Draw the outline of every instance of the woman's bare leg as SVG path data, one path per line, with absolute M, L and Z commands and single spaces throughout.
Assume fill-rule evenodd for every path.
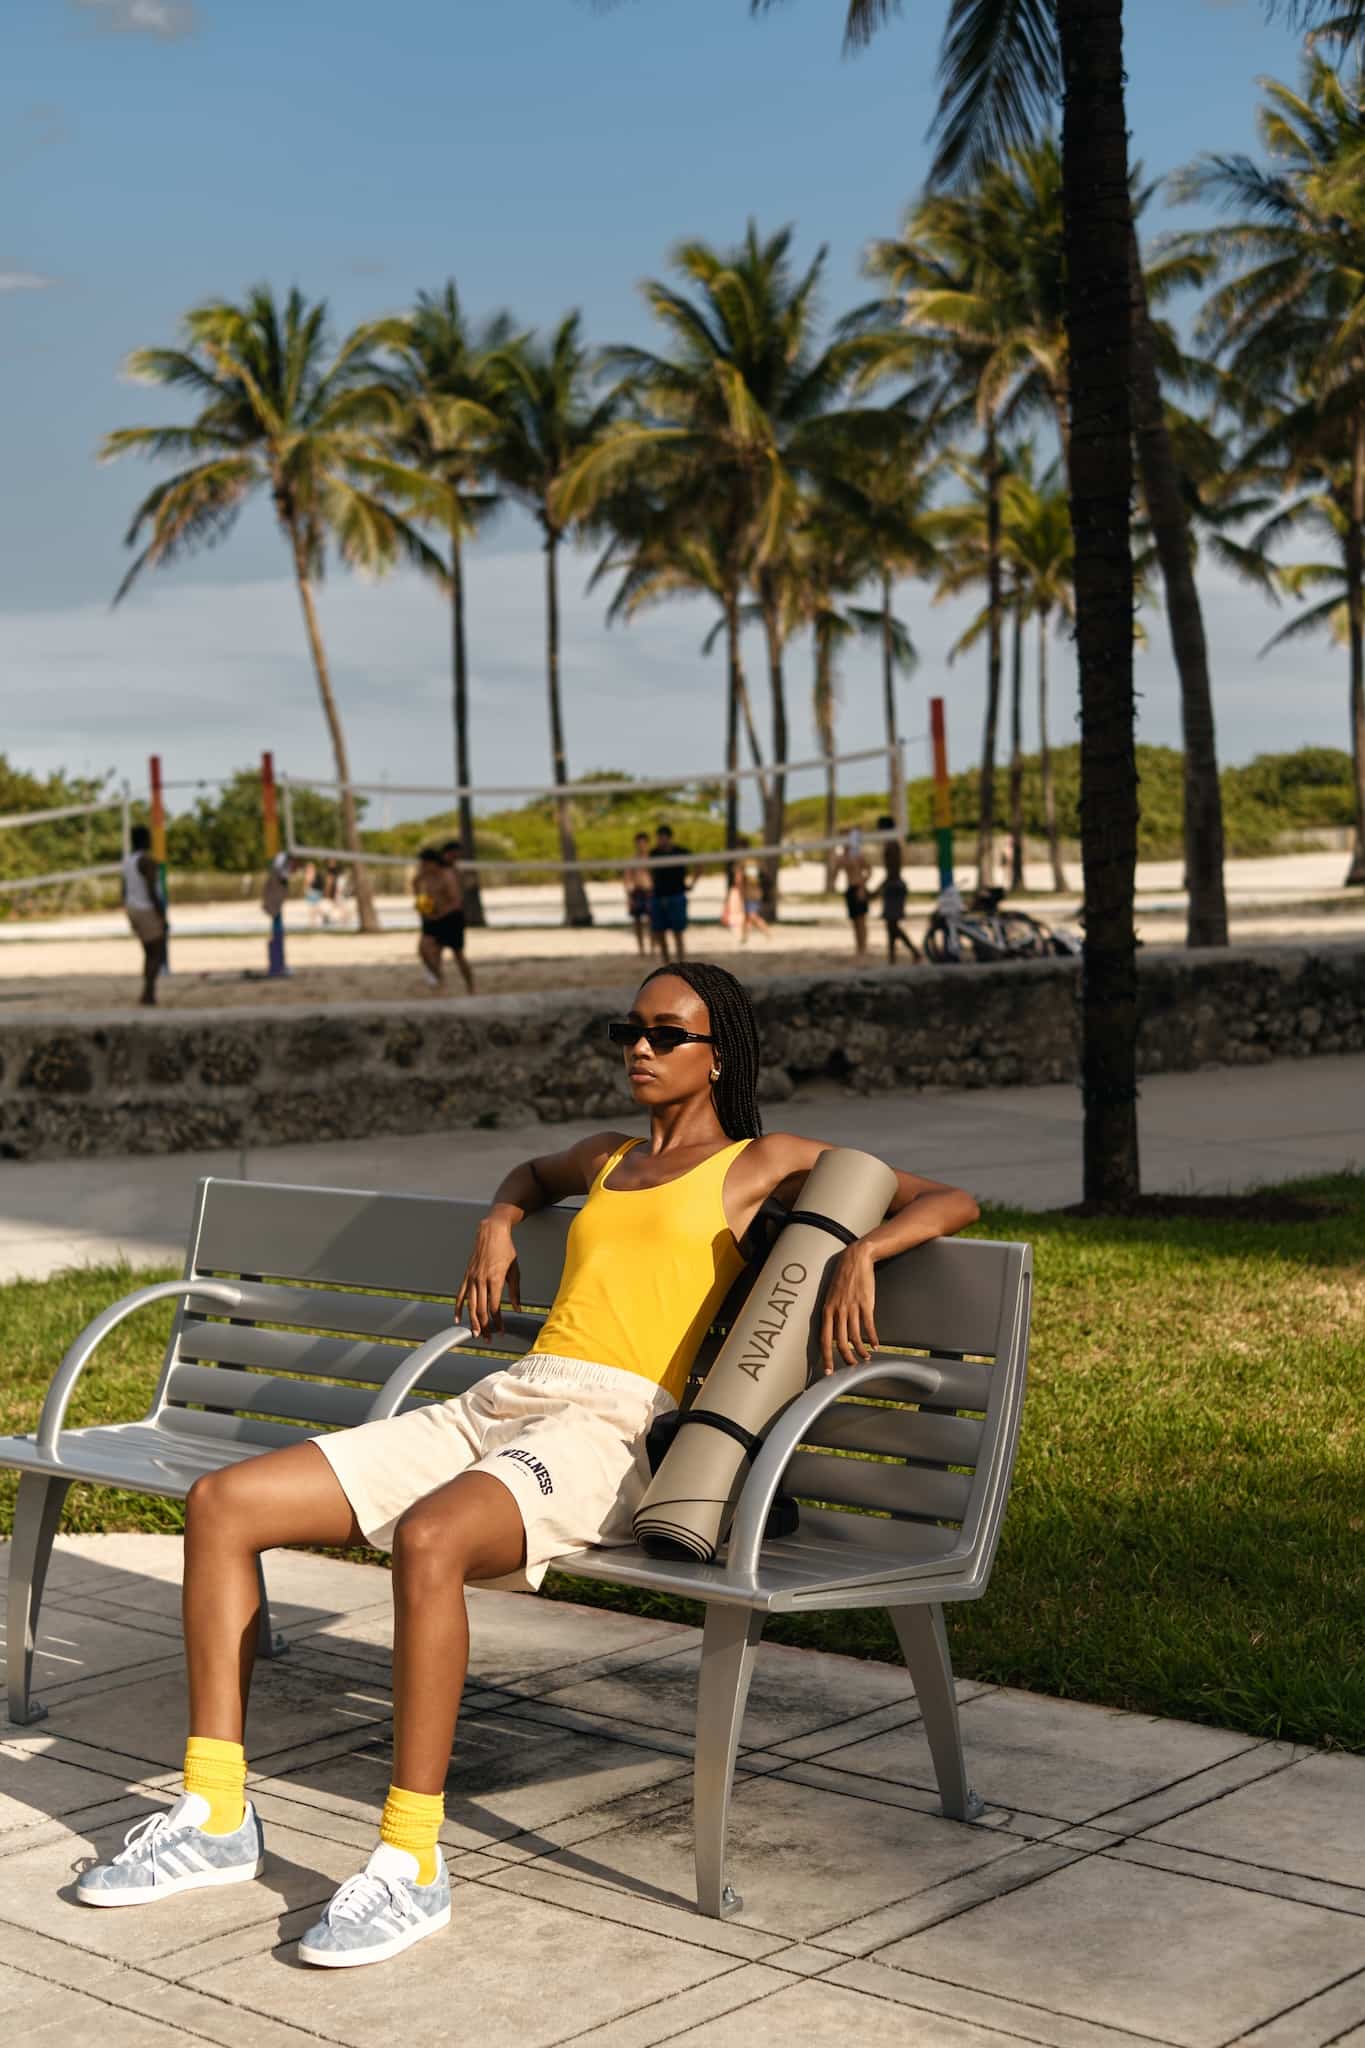
M 511 1490 L 487 1473 L 472 1472 L 460 1476 L 417 1501 L 397 1522 L 393 1546 L 394 1656 L 394 1784 L 410 1792 L 438 1794 L 444 1789 L 467 1667 L 469 1642 L 465 1587 L 468 1582 L 499 1577 L 517 1570 L 525 1559 L 525 1527 Z
M 257 1637 L 259 1602 L 257 1559 L 263 1550 L 290 1544 L 361 1545 L 365 1540 L 338 1479 L 315 1443 L 303 1442 L 200 1477 L 187 1499 L 182 1609 L 189 1690 L 189 1729 L 194 1735 L 241 1743 Z

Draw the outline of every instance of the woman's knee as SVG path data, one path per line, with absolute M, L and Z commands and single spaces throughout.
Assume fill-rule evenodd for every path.
M 247 1527 L 250 1518 L 249 1489 L 243 1482 L 248 1476 L 245 1467 L 234 1466 L 203 1474 L 193 1482 L 186 1499 L 187 1533 L 197 1534 L 230 1532 L 238 1526 Z
M 448 1580 L 463 1577 L 469 1553 L 469 1534 L 465 1525 L 465 1518 L 446 1509 L 439 1513 L 424 1501 L 417 1501 L 400 1516 L 395 1526 L 392 1547 L 395 1565 L 399 1572 L 410 1576 L 431 1573 Z

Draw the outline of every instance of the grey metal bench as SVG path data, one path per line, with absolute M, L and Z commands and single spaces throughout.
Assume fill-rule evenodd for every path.
M 945 1815 L 970 1821 L 982 1808 L 967 1782 L 942 1602 L 981 1596 L 989 1579 L 1017 1442 L 1028 1346 L 1032 1254 L 1026 1245 L 949 1239 L 918 1248 L 877 1268 L 877 1327 L 885 1347 L 870 1364 L 819 1378 L 774 1424 L 745 1484 L 726 1554 L 713 1566 L 651 1559 L 636 1548 L 597 1548 L 559 1560 L 573 1576 L 661 1590 L 706 1602 L 696 1725 L 694 1803 L 697 1902 L 704 1914 L 723 1916 L 741 1903 L 725 1881 L 725 1843 L 732 1778 L 755 1653 L 767 1615 L 875 1605 L 889 1609 L 923 1718 Z M 20 1470 L 8 1587 L 9 1713 L 21 1725 L 44 1713 L 29 1691 L 43 1583 L 68 1488 L 78 1480 L 180 1498 L 201 1474 L 329 1428 L 396 1413 L 415 1396 L 452 1397 L 528 1345 L 541 1316 L 508 1314 L 506 1335 L 478 1340 L 452 1324 L 450 1302 L 485 1205 L 451 1199 L 205 1179 L 200 1182 L 182 1279 L 141 1288 L 101 1313 L 72 1344 L 50 1385 L 36 1434 L 0 1438 L 0 1466 Z M 151 1408 L 141 1421 L 64 1428 L 71 1392 L 106 1333 L 144 1304 L 169 1298 L 179 1301 Z M 529 1216 L 517 1231 L 523 1300 L 549 1304 L 559 1283 L 569 1206 Z M 764 1526 L 779 1485 L 803 1502 L 797 1533 L 765 1543 Z M 278 1653 L 261 1575 L 260 1651 Z M 698 1362 L 703 1370 L 724 1326 L 725 1309 Z

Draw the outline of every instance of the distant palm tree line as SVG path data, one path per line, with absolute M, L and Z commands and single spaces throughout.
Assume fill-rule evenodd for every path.
M 136 351 L 129 366 L 148 381 L 188 389 L 201 405 L 190 426 L 120 430 L 103 447 L 190 460 L 138 507 L 128 538 L 141 549 L 127 578 L 221 538 L 250 494 L 267 488 L 290 553 L 340 784 L 351 776 L 313 599 L 328 550 L 370 572 L 409 561 L 450 600 L 456 779 L 472 782 L 464 545 L 504 496 L 526 505 L 541 528 L 546 561 L 545 650 L 552 767 L 563 858 L 575 858 L 559 668 L 558 552 L 566 538 L 599 549 L 597 577 L 616 580 L 609 617 L 688 591 L 712 597 L 727 650 L 723 738 L 728 769 L 739 766 L 741 726 L 759 755 L 740 641 L 751 619 L 764 634 L 772 763 L 787 760 L 790 643 L 807 628 L 814 648 L 813 707 L 823 750 L 832 757 L 838 650 L 857 632 L 880 644 L 887 739 L 896 737 L 895 674 L 913 664 L 913 646 L 892 605 L 897 582 L 916 576 L 941 596 L 979 585 L 984 604 L 956 650 L 985 642 L 988 681 L 978 856 L 983 877 L 995 870 L 997 732 L 1008 643 L 1011 759 L 1010 816 L 1019 849 L 1022 665 L 1032 623 L 1046 762 L 1047 645 L 1051 631 L 1077 629 L 1084 687 L 1097 615 L 1077 566 L 1104 554 L 1106 606 L 1125 579 L 1113 566 L 1115 526 L 1075 524 L 1102 443 L 1068 315 L 1067 158 L 1047 133 L 990 162 L 973 157 L 949 118 L 944 150 L 959 154 L 954 189 L 929 191 L 866 259 L 879 295 L 821 338 L 817 298 L 824 255 L 796 274 L 789 229 L 723 250 L 693 240 L 672 252 L 675 280 L 642 287 L 664 345 L 590 350 L 572 313 L 547 338 L 519 330 L 508 314 L 472 324 L 453 283 L 331 345 L 322 305 L 256 288 L 242 305 L 206 304 L 187 315 L 181 347 Z M 1246 210 L 1246 221 L 1173 240 L 1143 260 L 1131 225 L 1148 195 L 1128 185 L 1130 414 L 1143 514 L 1126 579 L 1159 565 L 1182 685 L 1191 943 L 1225 943 L 1221 826 L 1207 659 L 1192 564 L 1200 544 L 1275 594 L 1328 586 L 1329 597 L 1288 631 L 1330 628 L 1348 645 L 1358 816 L 1352 879 L 1365 879 L 1365 393 L 1350 280 L 1365 255 L 1361 85 L 1310 52 L 1302 93 L 1271 87 L 1261 125 L 1274 168 L 1211 157 L 1184 175 L 1184 187 Z M 1210 287 L 1191 356 L 1152 310 L 1190 282 Z M 1331 535 L 1332 562 L 1279 569 L 1268 549 L 1293 524 Z M 782 838 L 786 778 L 765 774 L 765 838 Z M 1129 748 L 1110 753 L 1111 794 L 1137 814 Z M 1043 466 L 1029 436 L 1038 420 L 1056 431 L 1061 462 Z M 589 921 L 581 880 L 565 881 L 566 921 Z M 1250 543 L 1227 532 L 1249 509 L 1263 515 Z M 353 804 L 342 797 L 347 846 L 360 850 Z M 1094 761 L 1084 811 L 1107 795 Z M 460 837 L 473 854 L 473 813 L 463 800 Z M 361 921 L 374 920 L 362 870 Z

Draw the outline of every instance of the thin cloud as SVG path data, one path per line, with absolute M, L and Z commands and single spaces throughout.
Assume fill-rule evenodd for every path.
M 26 271 L 0 271 L 0 291 L 39 290 L 50 288 L 56 284 L 57 280 L 47 275 Z
M 194 0 L 70 0 L 70 4 L 93 19 L 96 26 L 104 32 L 122 34 L 145 34 L 163 40 L 176 40 L 195 33 L 199 25 Z

